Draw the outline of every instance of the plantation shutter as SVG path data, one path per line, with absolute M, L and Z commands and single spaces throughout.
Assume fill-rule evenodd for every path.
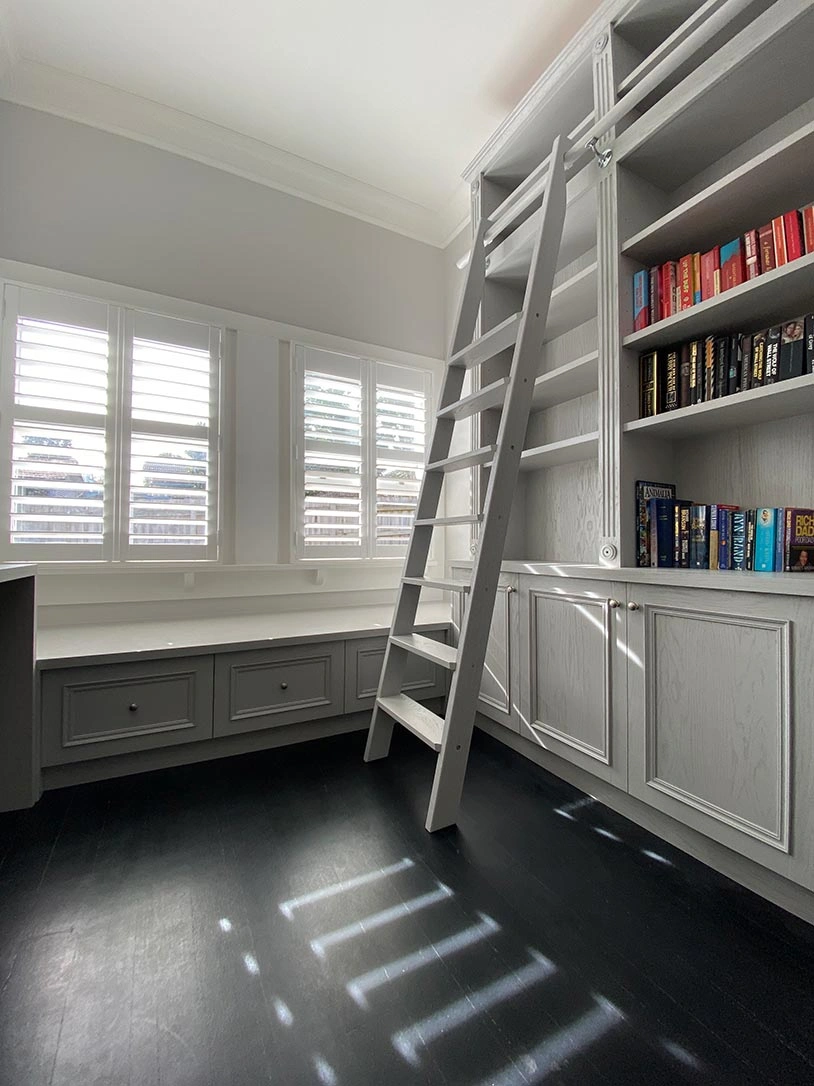
M 399 556 L 405 552 L 414 518 L 425 458 L 428 417 L 429 376 L 422 371 L 381 363 L 372 363 L 375 403 L 375 463 L 374 518 L 375 530 L 372 546 L 376 556 Z

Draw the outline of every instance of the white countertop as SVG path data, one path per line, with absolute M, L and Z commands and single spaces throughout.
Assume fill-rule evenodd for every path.
M 36 573 L 36 565 L 32 564 L 16 563 L 11 564 L 0 564 L 0 583 L 19 579 L 32 576 Z
M 42 668 L 109 662 L 138 658 L 142 653 L 154 656 L 189 655 L 207 652 L 265 648 L 272 644 L 298 643 L 382 634 L 391 628 L 393 606 L 368 606 L 363 607 L 205 618 L 170 620 L 155 622 L 129 622 L 39 629 L 37 636 L 37 663 Z M 425 629 L 442 628 L 450 622 L 450 606 L 444 602 L 419 606 L 418 625 Z

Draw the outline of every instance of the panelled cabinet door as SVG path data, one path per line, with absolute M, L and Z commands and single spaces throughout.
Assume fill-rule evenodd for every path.
M 624 789 L 627 785 L 627 761 L 626 660 L 624 648 L 626 633 L 625 587 L 622 583 L 535 576 L 520 577 L 521 687 L 524 695 L 520 733 L 544 749 Z
M 814 601 L 807 598 L 629 585 L 629 679 L 630 793 L 700 832 L 806 886 L 814 888 L 814 774 L 814 684 L 811 679 L 814 656 Z
M 520 730 L 518 698 L 519 682 L 519 663 L 517 655 L 518 634 L 517 575 L 501 574 L 497 590 L 481 684 L 478 712 L 516 732 Z M 453 635 L 457 644 L 463 617 L 462 609 L 468 597 L 457 591 L 453 596 Z M 471 569 L 452 570 L 455 579 L 470 579 Z
M 346 713 L 372 709 L 377 691 L 387 643 L 386 635 L 368 638 L 350 639 L 346 642 L 346 667 L 344 709 Z M 416 700 L 443 697 L 446 692 L 448 671 L 426 659 L 411 654 L 408 659 L 402 690 Z M 443 643 L 447 640 L 446 630 L 421 630 L 422 635 Z

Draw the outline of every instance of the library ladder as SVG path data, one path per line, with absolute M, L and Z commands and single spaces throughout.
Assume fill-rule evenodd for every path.
M 426 825 L 431 832 L 456 823 L 466 768 L 509 519 L 543 343 L 565 217 L 566 189 L 564 154 L 559 136 L 554 144 L 522 309 L 473 341 L 485 282 L 488 245 L 485 240 L 488 223 L 482 219 L 476 232 L 434 426 L 365 751 L 365 762 L 380 759 L 388 754 L 395 721 L 414 733 L 438 754 Z M 479 543 L 470 581 L 453 581 L 425 576 L 433 529 L 460 523 L 480 523 Z M 419 596 L 422 588 L 468 592 L 457 649 L 415 633 Z M 437 515 L 445 474 L 477 466 L 490 466 L 482 514 L 449 518 Z M 406 664 L 411 654 L 429 659 L 453 672 L 443 719 L 402 692 Z M 450 455 L 454 423 L 503 404 L 496 443 L 458 455 Z M 462 397 L 465 373 L 513 347 L 509 376 Z

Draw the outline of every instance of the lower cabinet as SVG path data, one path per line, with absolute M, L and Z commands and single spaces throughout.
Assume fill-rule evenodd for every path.
M 630 793 L 700 832 L 803 885 L 814 889 L 814 729 L 810 726 L 814 715 L 814 601 L 809 598 L 720 591 L 713 592 L 630 584 L 628 613 Z
M 520 683 L 520 670 L 518 652 L 519 639 L 517 597 L 518 577 L 511 574 L 501 574 L 496 596 L 480 689 L 478 712 L 516 732 L 520 731 L 519 697 Z M 453 596 L 452 617 L 453 635 L 456 640 L 460 632 L 467 595 L 457 591 Z M 451 575 L 457 579 L 470 580 L 471 567 L 457 569 L 453 566 Z
M 225 736 L 286 725 L 341 714 L 344 710 L 344 641 L 334 641 L 230 653 L 217 654 L 215 665 L 214 736 Z
M 51 766 L 207 739 L 212 737 L 213 659 L 211 655 L 151 661 L 48 670 L 42 674 L 42 765 Z
M 345 644 L 346 678 L 344 700 L 344 712 L 349 713 L 373 708 L 388 637 L 372 637 L 357 639 L 349 639 Z M 417 700 L 442 697 L 446 694 L 446 670 L 421 657 L 411 655 L 408 660 L 402 690 Z M 446 643 L 446 630 L 423 631 L 423 636 Z
M 520 734 L 562 758 L 622 788 L 627 788 L 627 733 L 626 656 L 623 650 L 626 624 L 625 587 L 623 583 L 521 575 L 519 596 L 521 713 Z

